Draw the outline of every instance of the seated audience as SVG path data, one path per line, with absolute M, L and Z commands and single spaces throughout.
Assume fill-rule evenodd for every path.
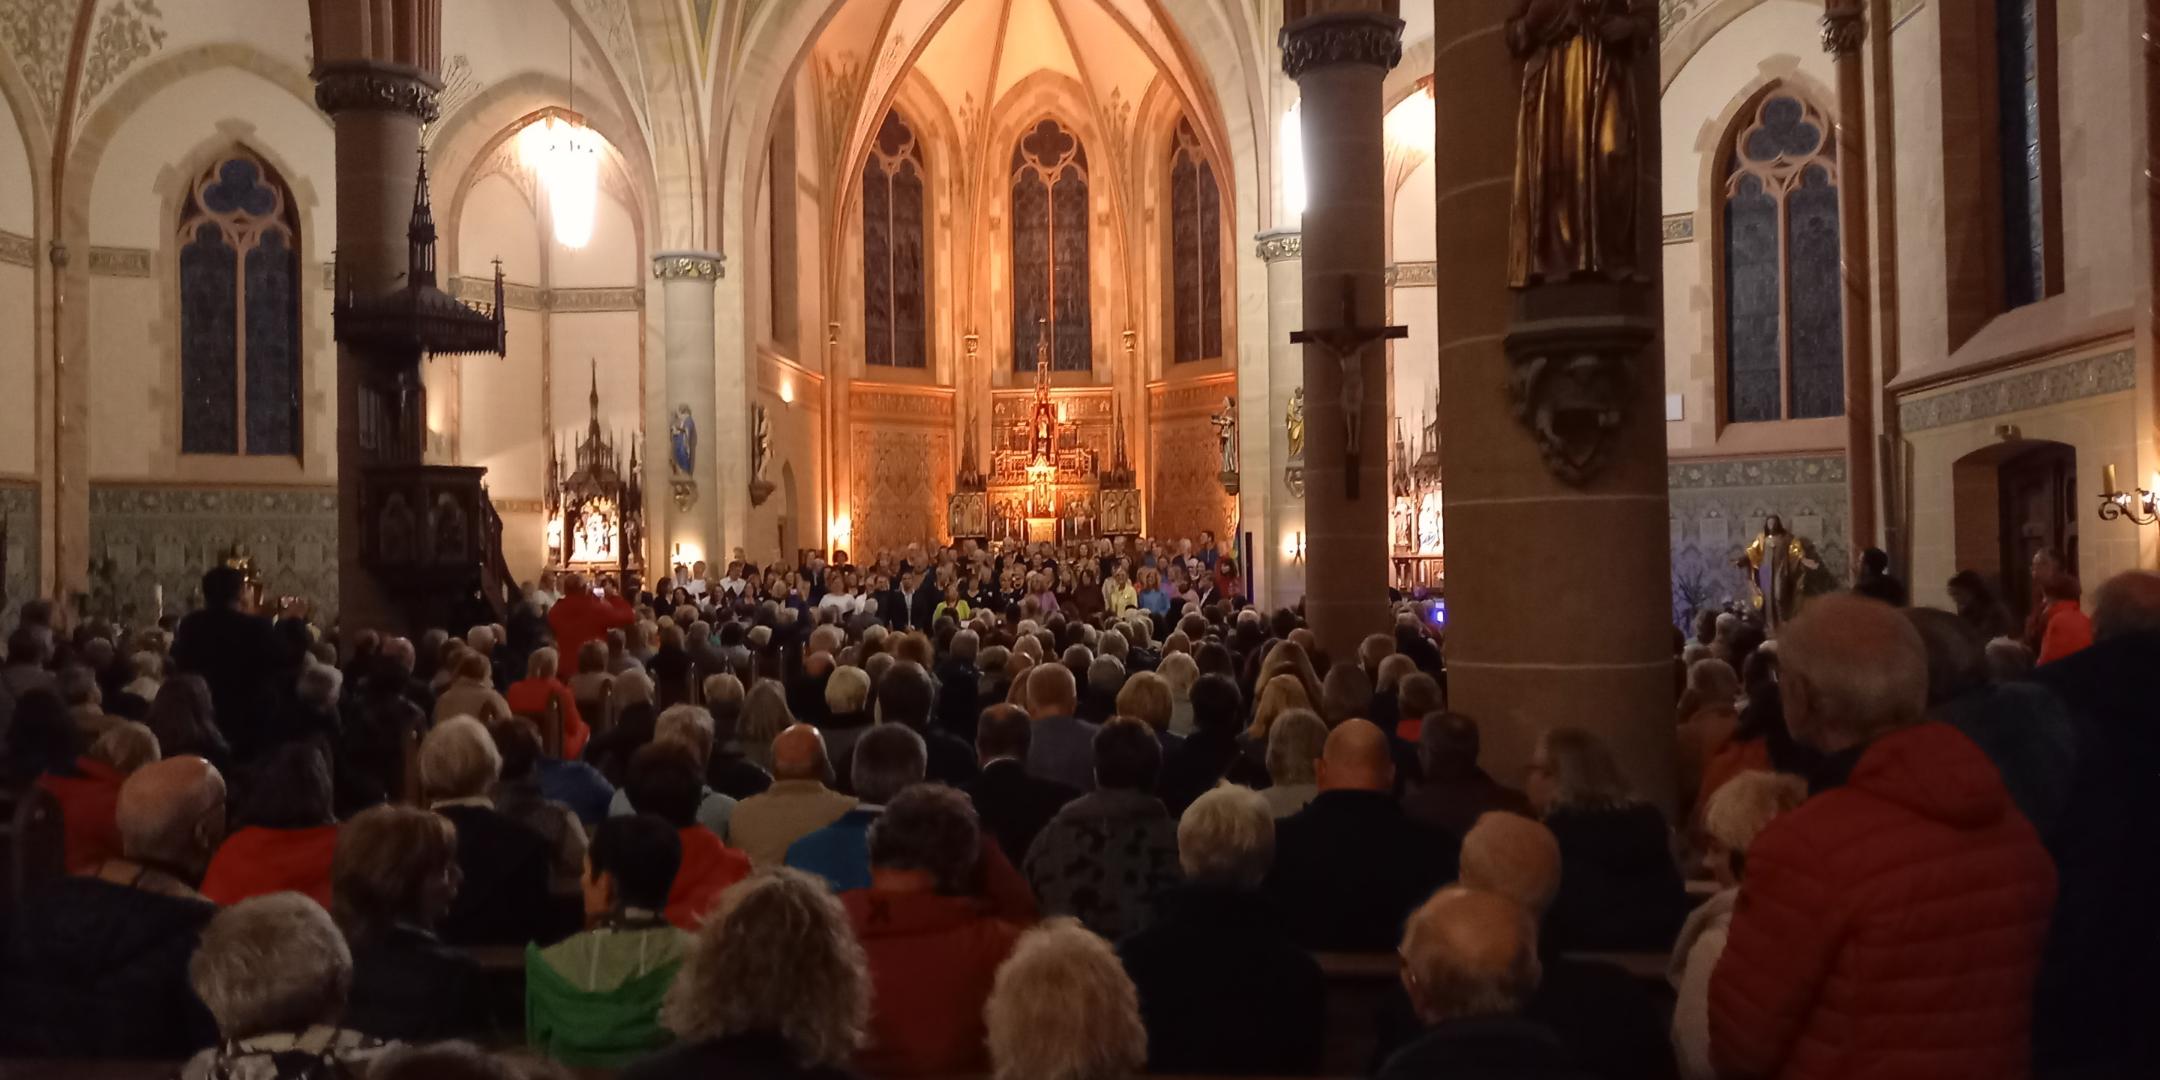
M 1564 954 L 1540 933 L 1541 980 L 1523 1015 L 1554 1030 L 1576 1068 L 1607 1080 L 1664 1080 L 1673 1074 L 1675 1053 L 1665 1034 L 1665 1016 L 1637 977 L 1614 964 Z M 1490 812 L 1479 819 L 1462 841 L 1461 885 L 1496 894 L 1518 903 L 1536 921 L 1545 919 L 1562 882 L 1562 857 L 1558 841 L 1547 827 L 1530 818 L 1508 812 Z
M 2044 626 L 2037 652 L 2037 663 L 2042 666 L 2064 658 L 2092 645 L 2094 637 L 2092 620 L 2081 609 L 2081 584 L 2076 576 L 2066 572 L 2058 572 L 2047 576 L 2042 582 L 2042 596 L 2045 606 L 2039 618 Z
M 591 734 L 588 722 L 581 714 L 575 692 L 558 677 L 559 653 L 553 648 L 542 647 L 533 651 L 527 661 L 527 677 L 510 685 L 504 696 L 507 707 L 516 715 L 527 717 L 539 722 L 550 720 L 552 715 L 559 712 L 560 734 L 559 758 L 575 761 L 582 756 Z M 542 728 L 543 737 L 549 734 Z
M 1541 734 L 1527 772 L 1527 795 L 1534 809 L 1559 841 L 1563 868 L 1559 893 L 1542 925 L 1551 947 L 1569 951 L 1668 950 L 1689 907 L 1672 851 L 1671 833 L 1659 808 L 1633 796 L 1605 742 L 1585 730 L 1562 727 Z
M 870 1015 L 871 979 L 865 955 L 851 928 L 847 912 L 821 881 L 794 871 L 768 867 L 727 891 L 696 937 L 665 1002 L 661 1020 L 681 1042 L 624 1070 L 620 1080 L 710 1080 L 724 1076 L 761 1080 L 854 1080 L 847 1066 L 863 1042 Z
M 1024 709 L 1009 705 L 995 705 L 982 711 L 977 725 L 976 748 L 981 762 L 979 774 L 962 789 L 970 796 L 985 831 L 1007 857 L 1024 859 L 1035 837 L 1061 807 L 1079 797 L 1078 790 L 1027 773 L 1025 764 L 1032 736 L 1031 722 Z
M 1029 773 L 1086 792 L 1094 790 L 1093 743 L 1100 726 L 1077 717 L 1077 683 L 1071 668 L 1059 663 L 1043 663 L 1031 668 L 1026 677 L 1026 707 L 1034 724 L 1027 764 Z
M 1373 691 L 1371 678 L 1362 668 L 1348 664 L 1331 665 L 1323 681 L 1323 694 L 1316 708 L 1332 728 L 1352 719 L 1363 719 L 1371 710 Z M 1390 640 L 1387 647 L 1393 648 Z
M 349 947 L 329 915 L 313 900 L 287 891 L 248 899 L 219 913 L 205 928 L 189 969 L 191 985 L 218 1025 L 220 1045 L 201 1052 L 181 1070 L 181 1080 L 319 1080 L 360 1076 L 386 1048 L 384 1041 L 340 1026 L 352 982 L 353 962 Z
M 1773 819 L 1798 807 L 1807 798 L 1806 784 L 1798 777 L 1765 771 L 1739 773 L 1712 795 L 1704 810 L 1704 830 L 1708 843 L 1704 860 L 1720 890 L 1690 913 L 1672 952 L 1667 977 L 1677 996 L 1671 1026 L 1672 1044 L 1683 1080 L 1717 1080 L 1710 1053 L 1708 1008 L 1711 978 L 1725 949 L 1750 844 Z
M 1928 717 L 1950 725 L 1971 740 L 1994 763 L 2015 806 L 2049 845 L 2072 794 L 2077 754 L 2077 735 L 2070 716 L 2058 697 L 2036 684 L 1992 685 L 1982 642 L 1966 622 L 1947 612 L 1919 607 L 1903 611 L 1920 635 L 1928 656 Z
M 544 796 L 537 774 L 538 763 L 542 755 L 541 734 L 528 717 L 519 715 L 487 725 L 502 761 L 500 780 L 493 796 L 495 808 L 507 817 L 539 834 L 547 843 L 552 854 L 552 878 L 559 885 L 576 880 L 583 872 L 587 836 L 584 825 L 572 808 Z
M 333 813 L 331 768 L 319 742 L 286 742 L 271 754 L 239 808 L 243 826 L 224 839 L 208 867 L 201 890 L 207 898 L 223 907 L 277 892 L 299 892 L 327 909 L 332 900 L 332 868 L 340 830 Z
M 492 737 L 479 721 L 461 715 L 437 724 L 422 742 L 418 756 L 422 787 L 431 809 L 453 824 L 457 834 L 456 856 L 461 882 L 454 902 L 441 925 L 443 939 L 454 945 L 520 944 L 548 937 L 559 921 L 553 914 L 549 886 L 555 854 L 542 835 L 496 810 L 491 797 L 503 762 Z
M 1692 814 L 1698 794 L 1703 788 L 1706 765 L 1724 749 L 1732 739 L 1738 723 L 1740 680 L 1736 670 L 1721 659 L 1704 659 L 1689 668 L 1688 685 L 1679 704 L 1676 732 L 1676 794 L 1682 809 Z
M 162 683 L 143 721 L 158 738 L 162 755 L 166 757 L 200 756 L 223 770 L 231 763 L 231 750 L 214 717 L 214 708 L 209 685 L 198 675 L 176 674 Z
M 1107 942 L 1070 920 L 1056 919 L 1023 934 L 997 974 L 985 1015 L 992 1080 L 1128 1080 L 1141 1072 L 1147 1056 L 1147 1030 L 1140 1015 L 1135 988 Z
M 487 657 L 476 652 L 466 651 L 457 662 L 452 680 L 438 695 L 433 714 L 434 721 L 438 724 L 456 717 L 474 718 L 484 722 L 508 717 L 513 713 L 506 699 L 494 688 L 491 664 Z
M 5 955 L 0 957 L 0 1052 L 13 1056 L 178 1060 L 216 1042 L 216 1023 L 190 988 L 187 967 L 201 931 L 218 909 L 195 888 L 224 830 L 226 787 L 219 773 L 200 758 L 171 758 L 140 770 L 123 783 L 115 810 L 121 853 L 77 875 L 55 880 L 27 896 L 10 915 Z
M 1260 792 L 1275 818 L 1287 817 L 1303 809 L 1318 793 L 1316 765 L 1323 752 L 1328 733 L 1326 725 L 1317 714 L 1305 709 L 1291 709 L 1280 714 L 1270 726 L 1267 745 L 1267 764 L 1271 784 Z
M 627 791 L 637 814 L 656 816 L 678 831 L 679 865 L 665 903 L 666 920 L 683 929 L 694 931 L 726 888 L 748 876 L 752 864 L 747 855 L 731 847 L 696 820 L 704 775 L 691 751 L 676 743 L 660 741 L 642 748 L 633 756 Z
M 481 977 L 476 964 L 462 953 L 445 946 L 435 934 L 459 890 L 458 833 L 447 817 L 413 808 L 385 806 L 365 811 L 345 824 L 339 836 L 332 877 L 334 915 L 353 951 L 353 984 L 344 1025 L 382 1039 L 426 1041 L 477 1033 L 482 1026 Z
M 729 835 L 733 845 L 746 854 L 757 867 L 783 865 L 789 846 L 799 839 L 834 822 L 855 806 L 857 799 L 831 790 L 833 772 L 821 732 L 808 724 L 791 725 L 770 741 L 770 756 L 774 780 L 769 790 L 741 801 L 730 816 Z
M 1386 951 L 1399 937 L 1404 917 L 1437 888 L 1456 879 L 1457 842 L 1453 836 L 1410 821 L 1392 795 L 1395 771 L 1387 735 L 1369 722 L 1354 719 L 1337 726 L 1327 739 L 1316 772 L 1318 794 L 1303 810 L 1276 823 L 1276 856 L 1264 889 L 1282 913 L 1292 937 L 1309 950 Z
M 931 724 L 936 698 L 936 686 L 923 666 L 910 661 L 899 661 L 878 681 L 876 688 L 879 723 L 902 725 L 915 732 L 924 741 L 928 757 L 927 779 L 958 787 L 975 778 L 978 768 L 975 751 L 967 741 Z M 858 781 L 855 792 L 861 795 Z
M 663 1001 L 690 947 L 690 936 L 669 923 L 664 913 L 683 855 L 677 830 L 655 815 L 608 818 L 594 833 L 580 885 L 589 929 L 545 950 L 529 946 L 525 962 L 527 1044 L 550 1059 L 574 1067 L 621 1067 L 672 1041 L 658 1020 Z
M 1417 752 L 1425 777 L 1402 801 L 1405 811 L 1411 819 L 1462 838 L 1484 813 L 1496 810 L 1528 815 L 1532 813 L 1528 799 L 1519 791 L 1497 782 L 1480 766 L 1481 738 L 1477 722 L 1464 714 L 1441 711 L 1426 715 L 1420 729 Z
M 969 880 L 978 859 L 980 839 L 975 813 L 964 795 L 943 785 L 917 785 L 899 793 L 869 827 L 870 887 L 841 895 L 856 933 L 866 953 L 875 990 L 868 1039 L 857 1059 L 862 1071 L 877 1076 L 980 1074 L 989 1063 L 984 1048 L 983 1008 L 995 976 L 1022 928 L 988 914 L 969 895 Z M 882 728 L 867 737 L 857 753 L 868 753 Z
M 900 791 L 925 780 L 926 752 L 921 733 L 896 723 L 876 726 L 855 743 L 854 773 L 859 802 L 834 822 L 789 845 L 784 864 L 820 876 L 838 893 L 869 887 L 873 881 L 867 843 L 868 833 L 887 805 Z
M 1102 936 L 1116 941 L 1145 925 L 1152 897 L 1178 880 L 1175 822 L 1153 792 L 1160 765 L 1160 747 L 1153 731 L 1137 719 L 1119 717 L 1102 726 L 1094 738 L 1094 790 L 1061 808 L 1033 841 L 1022 866 L 1045 915 L 1071 915 Z
M 87 872 L 121 852 L 116 815 L 119 793 L 126 777 L 113 766 L 85 753 L 86 740 L 68 716 L 66 707 L 54 692 L 41 688 L 28 691 L 16 701 L 11 724 L 6 733 L 9 770 L 12 784 L 32 784 L 50 796 L 60 809 L 63 838 L 62 866 L 70 872 Z
M 1269 785 L 1264 765 L 1256 768 L 1242 757 L 1240 740 L 1243 721 L 1243 701 L 1235 682 L 1223 676 L 1196 677 L 1189 698 L 1193 720 L 1193 732 L 1165 758 L 1157 788 L 1170 812 L 1179 814 L 1202 794 L 1225 781 L 1259 789 Z
M 1178 854 L 1185 882 L 1158 895 L 1153 925 L 1124 939 L 1117 950 L 1137 990 L 1148 1033 L 1148 1070 L 1157 1074 L 1302 1075 L 1316 1072 L 1321 1062 L 1325 1009 L 1323 977 L 1319 965 L 1290 939 L 1259 890 L 1274 856 L 1274 814 L 1262 796 L 1242 787 L 1222 786 L 1199 797 L 1178 821 Z
M 671 706 L 661 713 L 655 724 L 653 741 L 673 743 L 689 751 L 698 764 L 701 777 L 709 777 L 716 734 L 712 715 L 703 707 L 685 704 Z M 699 824 L 723 839 L 729 838 L 732 817 L 738 801 L 701 781 L 701 794 L 696 817 Z M 610 803 L 609 814 L 617 816 L 632 814 L 631 801 L 626 791 L 618 790 Z
M 1377 1075 L 1377 1080 L 1426 1080 L 1443 1077 L 1475 1077 L 1479 1080 L 1588 1080 L 1589 1075 L 1571 1066 L 1566 1050 L 1548 1028 L 1522 1015 L 1540 981 L 1537 928 L 1532 917 L 1511 899 L 1454 885 L 1438 892 L 1410 917 L 1401 943 L 1402 983 L 1423 1031 L 1414 1041 L 1392 1054 Z
M 2027 1075 L 2033 995 L 2055 893 L 2055 868 L 2031 825 L 2017 812 L 1996 770 L 1972 742 L 1946 725 L 1924 721 L 1928 662 L 1920 636 L 1897 610 L 1860 598 L 1834 595 L 1816 599 L 1779 633 L 1778 650 L 1787 723 L 1796 735 L 1826 751 L 1855 758 L 1849 778 L 1775 821 L 1753 840 L 1725 951 L 1710 981 L 1709 1028 L 1712 1061 L 1721 1074 L 1795 1077 L 1857 1074 L 2007 1077 Z

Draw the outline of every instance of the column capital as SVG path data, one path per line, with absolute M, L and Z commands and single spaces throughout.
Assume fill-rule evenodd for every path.
M 1390 71 L 1401 61 L 1404 21 L 1377 10 L 1367 11 L 1340 11 L 1308 16 L 1286 24 L 1279 33 L 1283 72 L 1295 81 L 1310 69 L 1341 64 L 1366 64 Z
M 1865 41 L 1867 27 L 1864 5 L 1858 0 L 1825 0 L 1825 14 L 1821 17 L 1823 50 L 1835 57 L 1855 55 Z
M 724 275 L 725 255 L 716 252 L 683 250 L 658 252 L 652 257 L 653 277 L 664 280 L 685 279 L 715 282 Z
M 424 122 L 433 122 L 439 114 L 436 98 L 440 83 L 418 68 L 369 62 L 318 65 L 314 73 L 316 102 L 323 111 L 333 116 L 346 111 L 378 111 L 404 113 Z
M 1280 228 L 1256 234 L 1257 254 L 1264 262 L 1274 262 L 1302 258 L 1302 235 L 1300 230 L 1291 228 Z

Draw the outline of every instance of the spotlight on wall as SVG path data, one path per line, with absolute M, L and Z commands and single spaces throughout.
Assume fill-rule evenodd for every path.
M 516 139 L 520 161 L 537 176 L 548 197 L 556 242 L 567 248 L 582 249 L 591 239 L 596 215 L 599 160 L 599 136 L 574 112 L 555 109 L 520 131 Z
M 1303 566 L 1306 555 L 1306 542 L 1304 532 L 1296 531 L 1284 539 L 1284 552 L 1292 565 Z
M 1306 169 L 1302 145 L 1301 104 L 1294 104 L 1284 114 L 1280 125 L 1279 140 L 1283 176 L 1282 189 L 1286 215 L 1293 218 L 1301 217 L 1307 205 Z
M 793 404 L 795 397 L 794 385 L 791 379 L 783 378 L 779 381 L 778 395 L 783 404 Z
M 2116 465 L 2108 464 L 2104 471 L 2104 490 L 2100 493 L 2101 504 L 2098 511 L 2101 520 L 2110 521 L 2126 518 L 2141 526 L 2160 523 L 2160 472 L 2153 475 L 2151 488 L 2140 488 L 2134 492 L 2124 491 L 2118 486 Z

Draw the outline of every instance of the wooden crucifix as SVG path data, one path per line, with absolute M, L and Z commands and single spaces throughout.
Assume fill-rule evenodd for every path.
M 1365 390 L 1361 363 L 1365 350 L 1377 341 L 1403 339 L 1408 336 L 1408 327 L 1400 325 L 1363 326 L 1359 324 L 1356 309 L 1355 282 L 1348 274 L 1342 277 L 1343 304 L 1339 325 L 1328 329 L 1293 331 L 1290 336 L 1291 343 L 1317 346 L 1337 361 L 1341 369 L 1340 403 L 1345 431 L 1344 481 L 1346 497 L 1354 500 L 1360 497 L 1359 471 L 1362 404 Z

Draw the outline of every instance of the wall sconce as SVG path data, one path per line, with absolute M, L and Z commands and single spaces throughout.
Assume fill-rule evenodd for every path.
M 792 404 L 795 398 L 793 379 L 783 378 L 779 382 L 778 395 L 783 404 Z
M 1306 543 L 1303 531 L 1296 531 L 1285 545 L 1286 551 L 1290 558 L 1291 565 L 1301 566 L 1305 563 L 1306 551 Z
M 2126 517 L 2139 526 L 2151 525 L 2160 522 L 2160 473 L 2155 473 L 2151 489 L 2141 488 L 2133 492 L 2121 490 L 2117 481 L 2116 467 L 2111 463 L 2104 469 L 2104 489 L 2100 496 L 2099 516 L 2102 520 L 2111 521 Z

